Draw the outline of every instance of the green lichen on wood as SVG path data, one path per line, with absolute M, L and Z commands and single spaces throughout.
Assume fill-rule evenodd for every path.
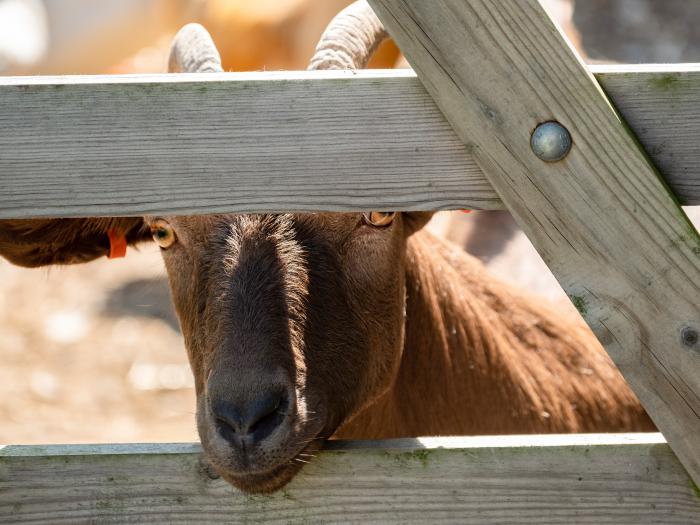
M 409 463 L 415 462 L 419 462 L 423 467 L 427 467 L 432 450 L 427 449 L 419 449 L 411 452 L 399 453 L 386 452 L 385 455 L 392 458 L 402 466 L 408 466 Z
M 427 467 L 428 461 L 431 454 L 431 451 L 427 449 L 418 450 L 411 453 L 413 459 L 420 461 L 423 467 Z
M 677 85 L 680 81 L 680 75 L 671 73 L 652 78 L 649 82 L 650 85 L 659 90 L 664 91 L 668 91 L 677 87 Z
M 588 307 L 586 299 L 583 297 L 574 295 L 570 295 L 569 297 L 572 303 L 582 316 L 586 316 L 588 312 Z
M 204 94 L 208 93 L 210 89 L 209 90 L 210 86 L 205 82 L 200 82 L 202 83 L 193 84 L 193 87 L 200 93 Z
M 689 479 L 690 486 L 692 490 L 696 497 L 697 498 L 700 500 L 700 489 L 695 483 L 692 479 L 690 481 Z
M 687 230 L 685 235 L 680 235 L 677 242 L 672 242 L 672 247 L 679 249 L 686 244 L 695 256 L 700 256 L 700 237 L 694 225 L 689 220 L 685 222 Z
M 697 256 L 700 255 L 700 235 L 694 224 L 690 220 L 684 213 L 685 224 L 686 228 L 686 235 L 682 236 L 687 238 L 684 239 L 684 244 L 687 244 L 690 248 L 693 254 Z

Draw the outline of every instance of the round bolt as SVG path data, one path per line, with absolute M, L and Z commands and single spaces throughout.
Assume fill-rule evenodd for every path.
M 565 158 L 571 150 L 572 144 L 572 139 L 570 133 L 564 126 L 557 122 L 552 121 L 543 123 L 537 126 L 531 137 L 531 148 L 537 157 L 546 162 L 556 162 Z
M 690 348 L 695 347 L 700 339 L 700 335 L 697 330 L 691 327 L 687 327 L 681 330 L 681 338 L 683 345 Z

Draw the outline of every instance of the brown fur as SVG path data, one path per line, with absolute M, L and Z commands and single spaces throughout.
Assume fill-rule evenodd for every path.
M 110 243 L 107 231 L 117 230 L 124 234 L 128 243 L 132 245 L 150 239 L 150 232 L 141 218 L 91 218 L 89 219 L 48 219 L 0 220 L 0 254 L 14 264 L 27 267 L 37 267 L 51 265 L 73 264 L 87 262 L 104 255 L 109 255 Z
M 480 263 L 457 248 L 423 231 L 409 239 L 407 273 L 407 332 L 402 362 L 395 384 L 385 396 L 342 427 L 336 436 L 347 439 L 366 438 L 380 439 L 426 435 L 448 435 L 647 431 L 655 428 L 620 374 L 591 332 L 581 320 L 557 313 L 548 306 L 501 283 L 488 275 Z
M 629 431 L 650 430 L 654 427 L 597 341 L 579 319 L 571 319 L 489 277 L 480 264 L 461 250 L 419 230 L 431 214 L 399 213 L 389 228 L 367 226 L 360 214 L 228 215 L 164 218 L 176 233 L 177 243 L 162 251 L 195 379 L 198 427 L 207 458 L 228 481 L 251 493 L 275 490 L 291 479 L 323 438 L 334 437 L 371 439 L 425 435 Z M 25 266 L 84 261 L 108 252 L 105 229 L 121 226 L 132 244 L 143 239 L 155 218 L 140 219 L 35 221 L 0 221 L 0 253 Z M 268 437 L 241 450 L 222 433 L 217 412 L 219 406 L 247 407 L 272 391 L 281 392 L 280 406 Z

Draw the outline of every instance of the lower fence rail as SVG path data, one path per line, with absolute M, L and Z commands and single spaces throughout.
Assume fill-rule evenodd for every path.
M 197 522 L 256 523 L 410 522 L 417 523 L 560 523 L 570 524 L 632 523 L 698 524 L 700 516 L 700 493 L 660 434 L 615 434 L 607 435 L 515 436 L 460 438 L 429 438 L 373 442 L 332 442 L 284 489 L 270 496 L 243 494 L 212 474 L 203 461 L 199 444 L 0 446 L 0 523 L 193 523 Z

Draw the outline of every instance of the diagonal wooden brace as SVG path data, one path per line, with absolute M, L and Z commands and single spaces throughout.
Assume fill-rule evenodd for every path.
M 368 0 L 456 132 L 474 154 L 483 171 L 622 372 L 696 483 L 700 481 L 700 238 L 657 171 L 584 64 L 536 0 Z M 547 121 L 556 121 L 567 127 L 573 139 L 573 149 L 562 161 L 546 164 L 532 152 L 530 141 L 534 128 Z

